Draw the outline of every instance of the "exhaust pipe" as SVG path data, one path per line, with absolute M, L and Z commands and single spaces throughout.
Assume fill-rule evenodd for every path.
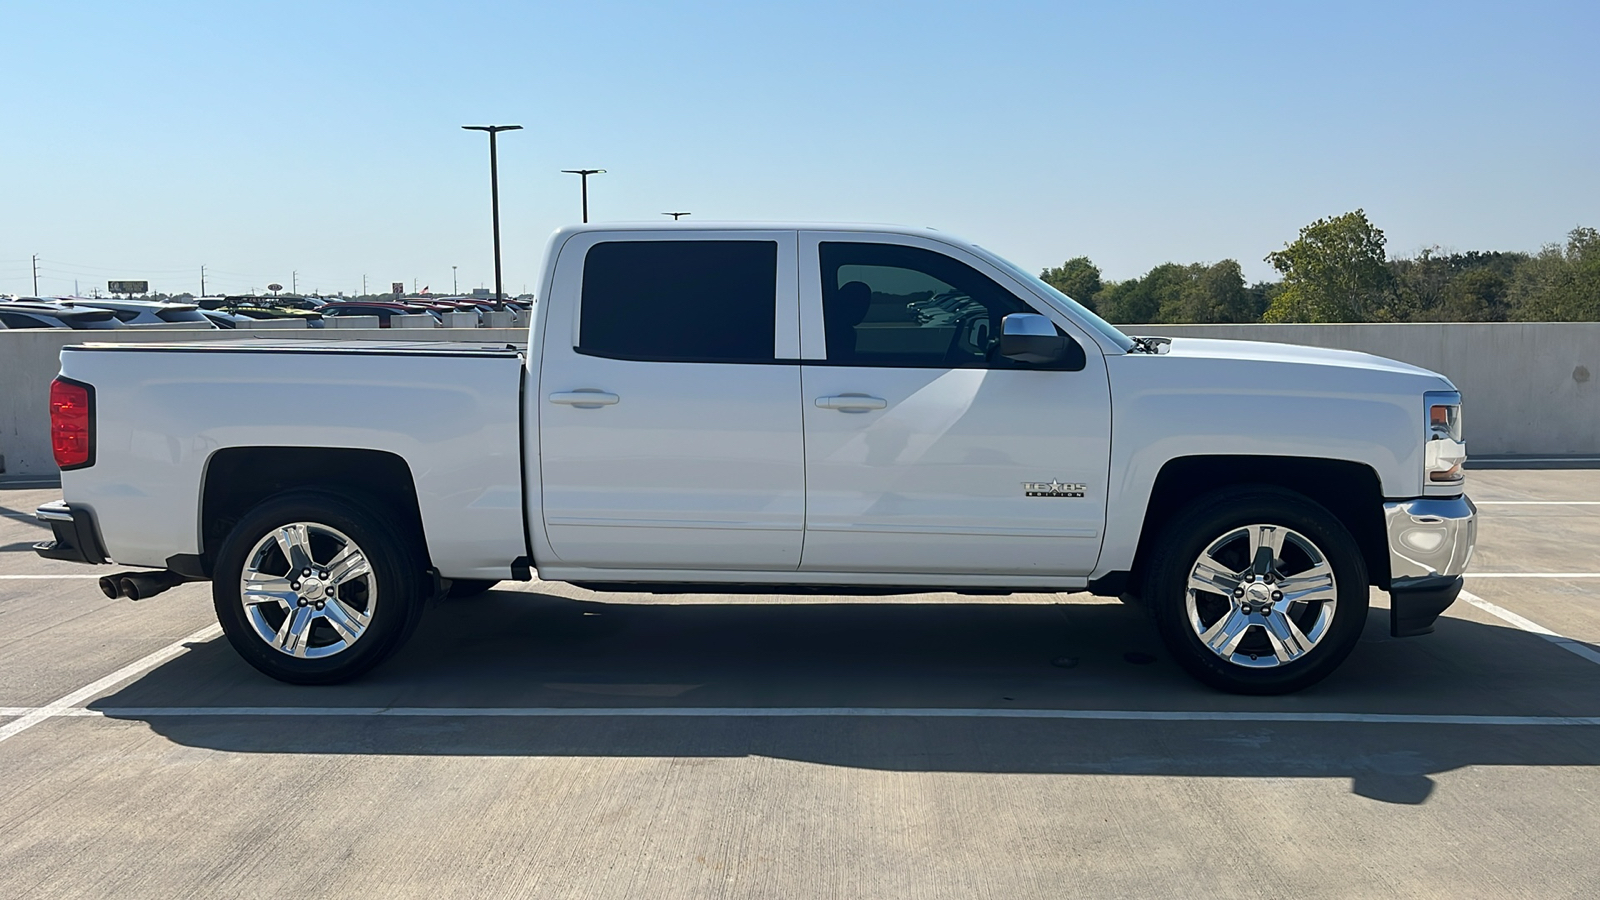
M 131 572 L 113 576 L 106 576 L 99 579 L 100 589 L 109 597 L 114 598 L 119 596 L 134 601 L 145 599 L 152 597 L 188 580 L 183 576 L 168 570 L 150 572 Z

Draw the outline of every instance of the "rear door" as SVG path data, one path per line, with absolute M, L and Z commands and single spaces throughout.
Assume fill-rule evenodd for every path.
M 1105 364 L 1096 343 L 1059 311 L 1040 301 L 999 268 L 950 244 L 908 236 L 801 232 L 800 243 L 808 529 L 801 568 L 806 571 L 1060 576 L 1089 574 L 1097 560 L 1104 521 L 1110 438 L 1110 396 Z M 1003 316 L 1019 312 L 1044 314 L 1083 351 L 1053 368 L 1032 367 L 995 353 Z
M 803 533 L 804 477 L 800 384 L 795 232 L 687 231 L 578 233 L 560 249 L 544 335 L 537 401 L 544 529 L 560 565 L 626 568 L 792 570 L 798 567 Z

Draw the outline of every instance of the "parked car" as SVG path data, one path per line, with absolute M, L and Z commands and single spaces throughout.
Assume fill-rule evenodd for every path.
M 1267 343 L 1127 335 L 1025 270 L 977 246 L 931 230 L 840 226 L 687 226 L 562 229 L 552 238 L 526 347 L 461 343 L 271 343 L 222 349 L 199 344 L 67 347 L 52 391 L 51 424 L 65 499 L 37 511 L 56 534 L 37 551 L 46 558 L 157 567 L 101 579 L 106 594 L 143 597 L 185 580 L 208 580 L 230 644 L 252 665 L 284 682 L 319 683 L 350 679 L 404 644 L 431 597 L 537 575 L 598 590 L 700 592 L 826 588 L 830 593 L 1080 591 L 1125 598 L 1147 609 L 1172 658 L 1205 684 L 1240 693 L 1290 692 L 1323 679 L 1346 659 L 1367 625 L 1370 587 L 1389 592 L 1391 635 L 1423 635 L 1459 592 L 1475 539 L 1476 509 L 1466 495 L 1460 394 L 1445 376 L 1368 354 Z M 907 291 L 960 292 L 958 324 L 919 321 L 906 310 Z M 318 385 L 314 404 L 297 400 L 305 384 Z M 151 433 L 174 451 L 150 452 Z
M 47 299 L 30 297 L 0 302 L 0 326 L 10 329 L 51 328 L 86 329 L 107 329 L 121 327 L 122 323 L 108 310 L 78 307 Z
M 118 321 L 131 326 L 156 326 L 183 323 L 203 323 L 212 327 L 216 327 L 200 310 L 196 304 L 165 301 L 104 299 L 75 297 L 62 300 L 75 307 L 109 310 Z
M 380 328 L 390 328 L 390 319 L 396 315 L 419 314 L 429 314 L 439 319 L 439 311 L 429 307 L 411 303 L 354 301 L 333 301 L 323 305 L 318 311 L 325 318 L 334 318 L 342 316 L 378 316 Z
M 220 329 L 236 329 L 242 321 L 247 322 L 251 317 L 240 314 L 219 309 L 202 309 L 198 311 L 215 326 Z

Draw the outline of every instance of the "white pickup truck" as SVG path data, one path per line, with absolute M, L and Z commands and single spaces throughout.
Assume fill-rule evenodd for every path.
M 371 668 L 405 642 L 431 599 L 531 577 L 630 592 L 828 591 L 832 593 L 1081 591 L 1120 596 L 1147 609 L 1174 658 L 1200 680 L 1227 691 L 1278 694 L 1315 683 L 1344 661 L 1367 623 L 1370 586 L 1389 591 L 1394 635 L 1425 634 L 1458 593 L 1475 537 L 1475 508 L 1465 495 L 1459 394 L 1444 376 L 1367 354 L 1255 342 L 1129 337 L 1022 269 L 979 247 L 932 230 L 849 225 L 566 227 L 551 238 L 527 345 L 257 340 L 196 344 L 93 344 L 65 348 L 51 397 L 52 433 L 65 499 L 38 510 L 56 536 L 36 549 L 45 557 L 158 568 L 100 579 L 107 596 L 147 597 L 183 580 L 210 580 L 220 624 L 241 656 L 268 675 L 298 684 L 341 681 Z

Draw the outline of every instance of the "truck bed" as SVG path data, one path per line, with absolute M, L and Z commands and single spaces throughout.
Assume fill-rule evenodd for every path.
M 172 556 L 200 554 L 203 537 L 196 529 L 204 502 L 207 470 L 217 458 L 286 458 L 293 448 L 348 449 L 394 455 L 409 470 L 434 567 L 447 577 L 497 579 L 511 577 L 511 562 L 526 555 L 519 414 L 523 353 L 515 345 L 424 341 L 298 341 L 246 338 L 222 343 L 84 344 L 62 350 L 62 375 L 93 386 L 98 462 L 88 468 L 63 472 L 63 486 L 75 503 L 90 508 L 109 556 L 121 564 L 165 567 Z

